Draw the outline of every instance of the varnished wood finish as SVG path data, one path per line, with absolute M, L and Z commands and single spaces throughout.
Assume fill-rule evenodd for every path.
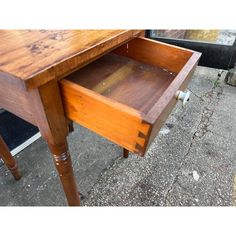
M 17 163 L 16 162 L 12 156 L 7 146 L 1 136 L 0 137 L 0 158 L 2 158 L 4 162 L 4 163 L 11 172 L 15 180 L 19 180 L 21 177 L 21 175 L 18 169 Z
M 114 142 L 136 153 L 139 153 L 139 146 L 143 146 L 144 141 L 143 136 L 149 131 L 149 125 L 143 122 L 140 112 L 139 112 L 132 108 L 105 97 L 91 90 L 85 88 L 77 84 L 65 79 L 60 81 L 61 87 L 61 92 L 66 116 L 70 119 L 88 128 Z
M 6 73 L 2 73 L 0 70 L 0 107 L 1 107 L 13 113 L 19 117 L 27 121 L 32 124 L 35 124 L 34 118 L 31 109 L 30 101 L 28 99 L 28 93 L 17 88 L 10 78 L 12 78 L 10 76 L 6 76 Z
M 176 75 L 156 66 L 152 66 L 129 58 L 117 55 L 113 53 L 109 53 L 96 61 L 76 72 L 70 75 L 67 79 L 76 83 L 86 88 L 96 92 L 104 96 L 123 104 L 127 105 L 144 113 L 147 113 L 156 101 L 170 84 L 172 82 Z
M 179 73 L 189 59 L 192 55 L 193 51 L 186 49 L 181 48 L 176 46 L 167 44 L 149 39 L 144 38 L 140 37 L 132 40 L 123 45 L 117 49 L 113 51 L 118 54 L 129 57 L 142 62 L 162 68 L 175 73 Z
M 59 145 L 59 144 L 55 145 L 50 143 L 48 143 L 48 145 L 52 153 L 53 153 L 54 161 L 55 166 L 59 174 L 60 179 L 67 199 L 68 204 L 71 206 L 80 206 L 80 196 L 78 191 L 75 177 L 73 171 L 71 157 L 68 148 L 66 140 L 65 140 Z
M 154 138 L 176 102 L 175 97 L 176 90 L 185 88 L 201 54 L 188 50 L 142 38 L 135 38 L 139 35 L 143 35 L 144 31 L 138 30 L 77 30 L 67 31 L 27 30 L 7 31 L 0 31 L 0 106 L 10 111 L 33 124 L 37 125 L 43 137 L 47 142 L 52 153 L 54 162 L 59 174 L 66 197 L 69 205 L 78 206 L 80 201 L 72 166 L 66 138 L 71 129 L 71 124 L 68 120 L 74 121 L 92 130 L 125 148 L 124 157 L 128 155 L 128 150 L 143 155 Z M 71 74 L 84 67 L 79 73 Z M 87 64 L 99 59 L 95 64 Z M 58 85 L 60 79 L 60 91 Z
M 29 97 L 31 98 L 32 106 L 32 113 L 37 117 L 36 121 L 39 129 L 42 135 L 46 140 L 54 158 L 54 162 L 59 174 L 63 188 L 67 198 L 68 204 L 71 206 L 79 206 L 80 204 L 79 194 L 77 189 L 76 182 L 73 172 L 70 156 L 66 139 L 69 130 L 68 127 L 68 122 L 64 116 L 64 113 L 57 81 L 53 80 L 41 86 L 37 89 L 31 90 L 29 93 Z
M 40 86 L 51 80 L 58 79 L 66 75 L 92 61 L 103 54 L 129 40 L 142 32 L 139 30 L 13 30 L 0 30 L 0 45 L 5 45 L 0 48 L 0 71 L 5 72 L 13 76 L 16 80 L 20 80 L 23 82 L 26 89 L 35 88 Z
M 173 95 L 173 90 L 175 87 L 174 91 L 179 90 L 184 91 L 187 87 L 187 85 L 191 78 L 197 65 L 200 56 L 199 53 L 194 53 L 190 59 L 183 68 L 181 73 L 178 74 L 171 87 L 168 88 L 163 95 L 155 105 L 149 112 L 147 115 L 147 121 L 153 124 L 152 129 L 151 129 L 149 138 L 146 144 L 146 148 L 148 148 L 165 122 L 169 115 L 173 109 L 177 102 L 176 98 Z
M 65 116 L 58 87 L 58 80 L 78 69 L 95 60 L 102 55 L 139 35 L 143 34 L 143 30 L 0 30 L 0 106 L 33 124 L 38 126 L 43 137 L 47 142 L 53 155 L 55 164 L 59 174 L 67 199 L 69 205 L 80 205 L 79 196 L 72 168 L 70 156 L 67 145 L 66 137 L 69 131 L 72 131 L 72 127 Z
M 143 38 L 136 38 L 132 40 L 85 67 L 60 81 L 62 95 L 66 116 L 71 119 L 101 135 L 130 151 L 143 155 L 152 141 L 155 137 L 177 101 L 175 97 L 177 90 L 184 88 L 192 74 L 201 54 L 195 52 Z

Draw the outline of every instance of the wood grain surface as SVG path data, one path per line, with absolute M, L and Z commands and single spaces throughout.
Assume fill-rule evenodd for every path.
M 51 80 L 60 78 L 83 66 L 93 60 L 112 49 L 127 41 L 138 34 L 142 34 L 142 30 L 0 30 L 0 71 L 7 73 L 16 79 L 23 81 L 25 89 L 40 87 L 39 86 Z
M 86 88 L 90 89 L 107 97 L 136 109 L 146 114 L 161 96 L 163 92 L 175 78 L 176 74 L 162 69 L 162 68 L 143 63 L 123 56 L 117 55 L 113 53 L 109 53 L 101 58 L 69 76 L 68 79 Z
M 121 146 L 133 152 L 142 154 L 139 147 L 143 147 L 145 140 L 144 138 L 149 131 L 150 125 L 144 122 L 140 113 L 140 112 L 130 107 L 103 96 L 93 91 L 83 87 L 75 83 L 63 78 L 60 82 L 61 91 L 66 117 L 95 132 Z
M 161 43 L 143 38 L 136 38 L 98 59 L 94 62 L 64 78 L 60 83 L 61 92 L 66 116 L 70 119 L 90 129 L 130 151 L 143 155 L 146 151 L 177 102 L 175 95 L 178 89 L 184 90 L 191 77 L 200 57 L 199 53 L 174 46 Z

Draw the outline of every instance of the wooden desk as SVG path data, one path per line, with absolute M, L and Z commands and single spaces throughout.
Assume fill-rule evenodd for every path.
M 66 138 L 68 134 L 68 123 L 65 117 L 58 84 L 58 80 L 66 76 L 111 50 L 139 35 L 144 32 L 137 30 L 74 30 L 70 31 L 64 30 L 55 31 L 51 30 L 0 30 L 0 106 L 38 127 L 43 137 L 47 142 L 51 152 L 69 205 L 76 206 L 80 205 L 79 195 L 71 163 L 71 159 Z

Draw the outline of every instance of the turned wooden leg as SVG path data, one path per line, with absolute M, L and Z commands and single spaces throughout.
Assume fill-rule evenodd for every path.
M 69 130 L 68 125 L 68 121 L 65 117 L 59 89 L 57 82 L 53 80 L 36 89 L 29 91 L 31 103 L 33 104 L 32 109 L 32 113 L 34 116 L 38 127 L 41 133 L 43 138 L 47 141 L 49 147 L 54 158 L 54 162 L 60 178 L 62 186 L 66 196 L 68 204 L 71 206 L 80 206 L 80 199 L 76 184 L 76 182 L 73 171 L 71 159 L 68 149 L 66 138 Z
M 123 156 L 124 158 L 128 158 L 129 154 L 129 151 L 127 149 L 123 148 Z
M 80 198 L 79 193 L 77 189 L 76 181 L 74 175 L 72 167 L 71 157 L 67 146 L 67 142 L 65 140 L 64 144 L 60 145 L 56 145 L 48 144 L 49 147 L 52 153 L 54 158 L 54 162 L 60 178 L 68 203 L 71 206 L 79 206 L 80 204 Z
M 0 155 L 8 169 L 10 170 L 15 179 L 15 180 L 19 180 L 21 177 L 20 173 L 18 169 L 17 163 L 16 162 L 12 156 L 7 146 L 1 136 L 0 137 Z

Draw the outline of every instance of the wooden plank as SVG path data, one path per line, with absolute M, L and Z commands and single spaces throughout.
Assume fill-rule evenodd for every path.
M 126 78 L 127 78 L 127 76 L 131 74 L 134 66 L 135 65 L 133 61 L 131 61 L 129 62 L 117 70 L 113 73 L 109 75 L 106 79 L 103 80 L 91 89 L 94 91 L 101 94 L 108 90 L 110 88 L 118 84 L 118 83 Z

